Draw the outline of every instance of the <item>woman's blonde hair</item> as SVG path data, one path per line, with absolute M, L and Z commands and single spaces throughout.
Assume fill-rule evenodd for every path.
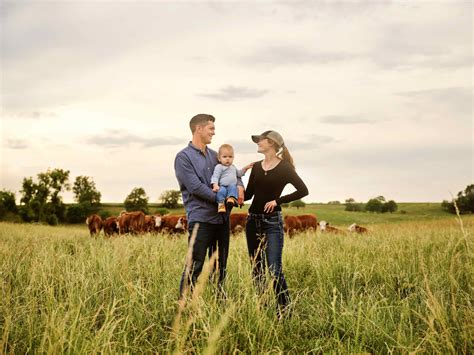
M 294 169 L 295 167 L 294 161 L 289 151 L 285 145 L 284 144 L 282 148 L 281 146 L 281 151 L 278 153 L 277 154 L 278 157 L 289 162 L 293 167 Z
M 270 138 L 265 138 L 267 139 L 270 141 L 271 141 L 275 148 L 277 153 L 277 157 L 281 158 L 280 159 L 288 161 L 293 167 L 294 169 L 295 167 L 294 161 L 288 149 L 284 143 L 281 147 L 275 141 Z

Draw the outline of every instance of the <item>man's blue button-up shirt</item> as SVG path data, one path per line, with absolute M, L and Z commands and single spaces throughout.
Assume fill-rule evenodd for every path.
M 212 190 L 211 185 L 211 179 L 215 167 L 218 163 L 217 152 L 207 147 L 202 151 L 190 142 L 188 146 L 180 151 L 176 156 L 174 164 L 176 176 L 182 193 L 182 197 L 186 212 L 188 223 L 195 222 L 204 222 L 214 224 L 221 224 L 225 222 L 222 214 L 218 214 L 217 210 L 216 195 Z M 239 180 L 239 185 L 243 186 L 241 180 Z

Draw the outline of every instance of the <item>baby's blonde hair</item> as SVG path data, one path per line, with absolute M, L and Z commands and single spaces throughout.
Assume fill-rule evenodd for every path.
M 233 147 L 229 144 L 222 144 L 219 148 L 218 152 L 218 156 L 221 156 L 222 152 L 222 151 L 227 150 L 232 152 L 233 154 L 234 150 Z

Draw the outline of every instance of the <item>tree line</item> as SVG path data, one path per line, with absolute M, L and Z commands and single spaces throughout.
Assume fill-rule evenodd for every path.
M 13 192 L 5 190 L 0 190 L 0 219 L 10 216 L 18 217 L 25 222 L 43 222 L 53 225 L 60 223 L 82 223 L 89 214 L 98 213 L 103 217 L 108 217 L 107 211 L 100 211 L 101 206 L 101 194 L 97 189 L 96 184 L 90 176 L 77 176 L 71 186 L 70 179 L 70 171 L 61 169 L 49 169 L 45 172 L 38 173 L 36 179 L 32 177 L 24 178 L 22 184 L 20 204 L 16 205 L 16 198 Z M 345 211 L 363 211 L 381 213 L 398 211 L 398 204 L 393 200 L 386 201 L 385 196 L 379 196 L 364 203 L 358 203 L 353 198 L 345 199 Z M 445 200 L 440 204 L 444 210 L 451 213 L 456 213 L 456 207 L 461 214 L 468 213 L 474 213 L 474 183 L 466 187 L 464 191 L 460 191 L 451 202 Z M 124 207 L 127 211 L 140 210 L 147 214 L 150 213 L 149 198 L 142 187 L 135 187 L 126 197 L 124 201 Z M 180 207 L 181 194 L 179 190 L 166 190 L 159 196 L 160 205 L 154 212 L 164 214 L 170 209 Z M 61 193 L 73 189 L 75 203 L 66 205 L 62 199 Z M 305 203 L 301 200 L 297 200 L 282 207 L 305 207 Z M 331 201 L 327 204 L 340 204 L 340 201 Z
M 442 204 L 442 208 L 446 211 L 452 213 L 456 213 L 456 206 L 460 214 L 474 213 L 474 184 L 471 184 L 466 187 L 464 191 L 458 192 L 457 197 L 451 201 L 443 200 Z
M 39 173 L 36 178 L 30 177 L 23 179 L 19 206 L 16 202 L 16 197 L 13 192 L 5 190 L 0 191 L 0 218 L 18 216 L 23 222 L 43 222 L 54 226 L 60 223 L 83 223 L 87 216 L 93 213 L 98 213 L 101 207 L 101 194 L 97 189 L 96 184 L 90 176 L 77 176 L 71 187 L 70 178 L 70 171 L 61 169 L 49 169 L 45 172 Z M 140 210 L 149 214 L 149 198 L 142 187 L 135 187 L 126 197 L 124 201 L 124 207 L 127 211 Z M 165 212 L 169 209 L 178 208 L 181 197 L 180 190 L 167 190 L 160 195 L 161 202 L 160 207 L 156 212 Z M 64 204 L 61 193 L 73 189 L 75 204 Z M 107 213 L 102 212 L 105 218 Z
M 388 212 L 392 213 L 398 211 L 398 204 L 393 200 L 386 201 L 385 196 L 380 196 L 370 199 L 365 203 L 360 203 L 356 202 L 353 198 L 345 199 L 345 211 L 354 212 L 361 212 L 366 211 L 364 212 L 384 213 Z

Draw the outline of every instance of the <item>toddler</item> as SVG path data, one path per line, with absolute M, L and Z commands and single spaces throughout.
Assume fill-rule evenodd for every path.
M 218 154 L 218 159 L 220 163 L 216 165 L 211 180 L 212 190 L 217 193 L 216 199 L 218 204 L 218 213 L 226 213 L 225 201 L 236 206 L 238 205 L 237 200 L 238 193 L 237 188 L 237 178 L 243 176 L 247 170 L 251 168 L 252 164 L 247 165 L 243 168 L 239 170 L 233 165 L 234 153 L 233 147 L 228 144 L 224 144 L 219 147 Z

